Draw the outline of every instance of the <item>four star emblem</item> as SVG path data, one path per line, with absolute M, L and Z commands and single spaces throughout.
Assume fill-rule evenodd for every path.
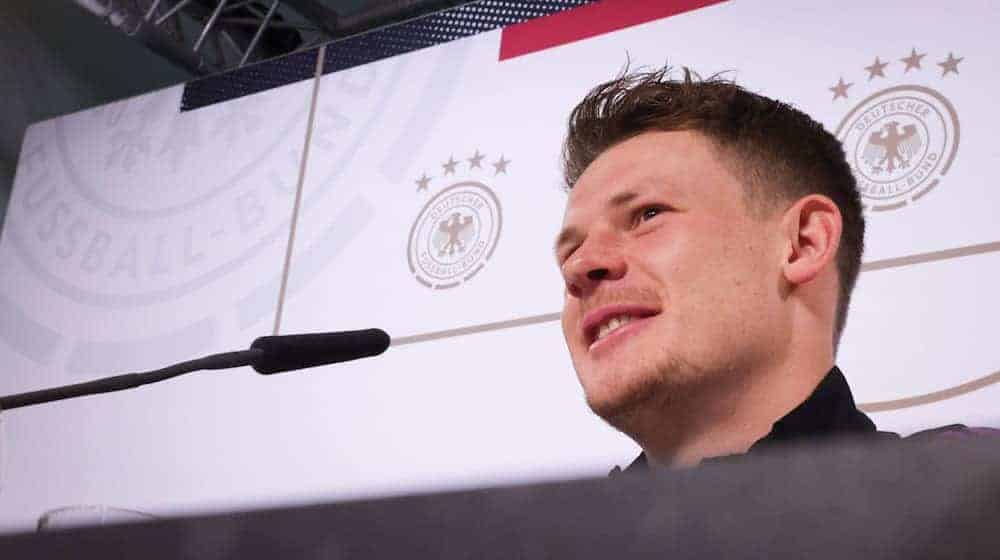
M 899 59 L 905 66 L 902 73 L 906 74 L 911 70 L 922 70 L 921 62 L 928 53 L 918 53 L 914 46 L 908 56 Z M 885 72 L 890 63 L 889 61 L 883 61 L 877 56 L 872 64 L 864 67 L 868 74 L 868 82 L 878 77 L 886 78 Z M 942 78 L 951 73 L 959 74 L 958 65 L 965 57 L 955 57 L 954 52 L 949 52 L 946 60 L 937 63 L 942 69 Z M 846 99 L 849 97 L 848 90 L 854 82 L 845 82 L 841 76 L 837 83 L 827 89 L 833 92 L 833 101 L 842 98 Z
M 487 156 L 476 149 L 473 155 L 464 159 L 468 164 L 468 169 L 483 169 L 483 161 Z M 448 161 L 441 163 L 444 175 L 455 175 L 463 160 L 456 160 L 454 155 L 450 155 Z M 506 155 L 501 155 L 499 159 L 491 163 L 495 170 L 494 176 L 501 174 L 506 174 L 511 161 L 504 156 Z M 432 177 L 424 173 L 420 177 L 413 182 L 417 185 L 416 192 L 428 191 Z

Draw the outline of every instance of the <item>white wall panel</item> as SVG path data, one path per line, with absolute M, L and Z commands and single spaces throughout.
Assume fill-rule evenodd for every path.
M 0 296 L 3 300 L 0 359 L 10 371 L 0 379 L 0 390 L 9 394 L 157 367 L 204 354 L 243 347 L 254 337 L 270 330 L 278 295 L 273 278 L 280 277 L 311 90 L 307 82 L 196 111 L 179 114 L 180 86 L 34 125 L 28 131 L 0 250 Z M 99 503 L 156 512 L 225 502 L 255 494 L 257 475 L 240 477 L 240 466 L 270 452 L 255 431 L 270 422 L 265 414 L 273 389 L 245 371 L 202 374 L 139 390 L 9 411 L 3 415 L 0 527 L 30 527 L 44 511 L 66 505 Z
M 76 503 L 101 503 L 159 513 L 365 496 L 601 472 L 630 460 L 637 448 L 587 412 L 553 316 L 560 309 L 562 285 L 550 251 L 566 198 L 560 190 L 559 151 L 568 110 L 594 85 L 614 75 L 629 56 L 634 66 L 687 65 L 705 75 L 727 70 L 747 88 L 791 102 L 833 129 L 863 100 L 893 87 L 933 88 L 956 109 L 961 136 L 953 164 L 934 189 L 896 209 L 869 212 L 866 261 L 875 268 L 862 273 L 839 359 L 860 403 L 897 402 L 873 416 L 882 428 L 908 432 L 953 422 L 999 426 L 996 385 L 912 407 L 904 399 L 946 391 L 1000 369 L 990 341 L 1000 301 L 992 288 L 1000 274 L 1000 258 L 989 245 L 969 257 L 939 252 L 1000 241 L 995 211 L 1000 201 L 991 181 L 1000 154 L 991 136 L 1000 124 L 989 98 L 1000 84 L 989 66 L 1000 11 L 982 2 L 954 10 L 902 1 L 824 5 L 738 0 L 498 63 L 500 30 L 321 77 L 280 331 L 284 333 L 379 327 L 405 339 L 457 328 L 461 332 L 392 348 L 381 358 L 265 378 L 242 372 L 203 374 L 124 394 L 91 398 L 5 413 L 0 528 L 27 527 L 44 510 Z M 30 128 L 0 249 L 0 356 L 11 372 L 0 379 L 0 390 L 10 393 L 168 363 L 202 353 L 238 348 L 272 328 L 312 80 L 178 116 L 176 88 Z M 489 247 L 452 286 L 436 289 L 419 282 L 428 275 L 408 261 L 411 232 L 426 206 L 455 184 L 473 182 L 472 192 L 494 197 L 473 225 L 502 224 L 499 235 L 480 238 Z M 99 267 L 86 250 L 101 230 L 108 238 Z M 443 238 L 417 238 L 417 249 L 440 251 Z M 926 54 L 920 68 L 903 69 L 910 49 Z M 497 323 L 542 317 L 547 321 L 499 329 Z M 878 58 L 889 63 L 881 77 L 864 70 Z M 961 59 L 954 72 L 942 73 L 949 53 Z M 841 78 L 851 85 L 840 98 L 830 90 Z M 460 334 L 485 324 L 487 332 Z

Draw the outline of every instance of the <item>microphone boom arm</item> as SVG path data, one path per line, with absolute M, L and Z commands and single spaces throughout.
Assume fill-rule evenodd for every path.
M 0 411 L 83 396 L 119 391 L 170 379 L 188 373 L 204 370 L 224 369 L 251 365 L 264 354 L 264 350 L 253 348 L 248 350 L 221 353 L 183 362 L 153 371 L 124 374 L 71 385 L 0 397 Z

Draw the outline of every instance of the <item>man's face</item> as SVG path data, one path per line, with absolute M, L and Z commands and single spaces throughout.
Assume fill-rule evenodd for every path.
M 742 185 L 720 158 L 724 157 L 704 135 L 689 131 L 647 132 L 609 148 L 587 168 L 570 193 L 555 253 L 567 286 L 561 323 L 570 354 L 591 408 L 607 420 L 652 399 L 662 400 L 707 391 L 738 378 L 738 373 L 779 357 L 788 326 L 781 312 L 781 246 L 777 219 L 752 217 L 747 212 Z

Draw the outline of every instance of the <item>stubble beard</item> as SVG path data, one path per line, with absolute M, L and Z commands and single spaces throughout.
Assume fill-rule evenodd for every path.
M 683 396 L 692 392 L 694 387 L 704 377 L 699 370 L 678 357 L 663 357 L 656 362 L 648 365 L 641 364 L 626 375 L 620 381 L 623 386 L 612 394 L 601 399 L 587 395 L 587 402 L 592 411 L 613 427 L 627 434 L 631 435 L 651 417 L 668 419 L 684 401 Z

